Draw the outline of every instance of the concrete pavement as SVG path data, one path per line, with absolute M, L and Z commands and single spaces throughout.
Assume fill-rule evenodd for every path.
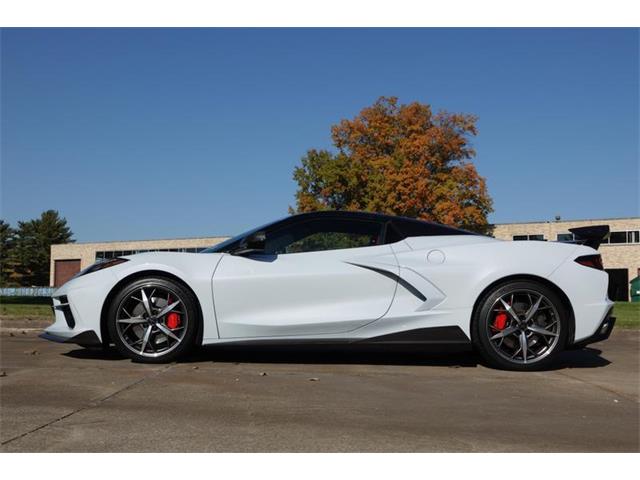
M 70 451 L 75 452 L 207 451 L 269 451 L 468 451 L 639 451 L 639 361 L 640 331 L 615 331 L 611 339 L 584 350 L 565 352 L 555 371 L 520 373 L 492 370 L 479 365 L 477 357 L 469 352 L 446 353 L 337 347 L 244 347 L 204 349 L 182 363 L 156 366 L 135 364 L 113 353 L 51 343 L 37 338 L 35 331 L 3 332 L 0 338 L 1 399 L 0 452 Z

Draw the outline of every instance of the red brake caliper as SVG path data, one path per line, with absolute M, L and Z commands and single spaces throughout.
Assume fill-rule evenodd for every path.
M 180 316 L 177 312 L 172 312 L 167 315 L 166 322 L 167 327 L 171 329 L 174 329 L 180 326 Z
M 503 330 L 506 326 L 506 325 L 508 318 L 507 314 L 504 312 L 499 312 L 496 316 L 493 323 L 493 327 L 498 330 Z
M 179 313 L 174 312 L 172 312 L 167 315 L 166 320 L 166 324 L 168 328 L 173 330 L 174 329 L 179 327 L 181 322 Z M 167 299 L 167 304 L 171 304 L 171 296 L 169 295 Z

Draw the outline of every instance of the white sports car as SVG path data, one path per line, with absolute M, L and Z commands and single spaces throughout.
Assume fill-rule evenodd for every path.
M 247 232 L 199 253 L 149 252 L 99 262 L 82 271 L 52 295 L 56 322 L 43 333 L 44 339 L 88 345 L 113 345 L 126 356 L 141 362 L 169 362 L 200 345 L 269 342 L 437 344 L 471 343 L 490 365 L 504 369 L 529 370 L 547 367 L 561 350 L 607 339 L 613 327 L 612 303 L 607 297 L 608 278 L 596 249 L 608 233 L 608 226 L 574 229 L 575 242 L 503 241 L 442 225 L 400 217 L 358 212 L 318 212 L 291 216 Z

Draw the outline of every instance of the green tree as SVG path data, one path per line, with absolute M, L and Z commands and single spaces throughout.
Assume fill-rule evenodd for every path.
M 476 135 L 476 118 L 472 115 L 443 112 L 433 113 L 430 106 L 421 103 L 399 104 L 396 97 L 381 97 L 371 106 L 364 109 L 355 118 L 343 120 L 332 128 L 332 138 L 336 153 L 325 150 L 309 150 L 294 171 L 293 178 L 298 184 L 295 210 L 290 208 L 291 212 L 305 212 L 319 210 L 361 210 L 408 216 L 481 231 L 488 231 L 487 216 L 492 210 L 492 201 L 487 191 L 485 179 L 479 175 L 471 160 L 476 155 L 469 138 Z
M 73 234 L 68 226 L 65 218 L 59 216 L 58 212 L 54 210 L 49 210 L 42 213 L 40 218 L 24 222 L 18 222 L 18 228 L 16 232 L 15 245 L 12 256 L 21 286 L 44 286 L 49 284 L 50 248 L 52 244 L 73 243 Z
M 11 278 L 13 271 L 10 259 L 15 240 L 15 231 L 10 225 L 3 220 L 0 220 L 0 286 L 7 286 L 11 285 Z

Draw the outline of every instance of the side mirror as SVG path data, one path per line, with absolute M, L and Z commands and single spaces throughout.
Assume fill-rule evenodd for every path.
M 265 248 L 266 236 L 265 231 L 259 231 L 255 232 L 244 239 L 240 243 L 237 249 L 230 253 L 234 255 L 243 256 L 241 255 L 257 254 L 264 253 Z

